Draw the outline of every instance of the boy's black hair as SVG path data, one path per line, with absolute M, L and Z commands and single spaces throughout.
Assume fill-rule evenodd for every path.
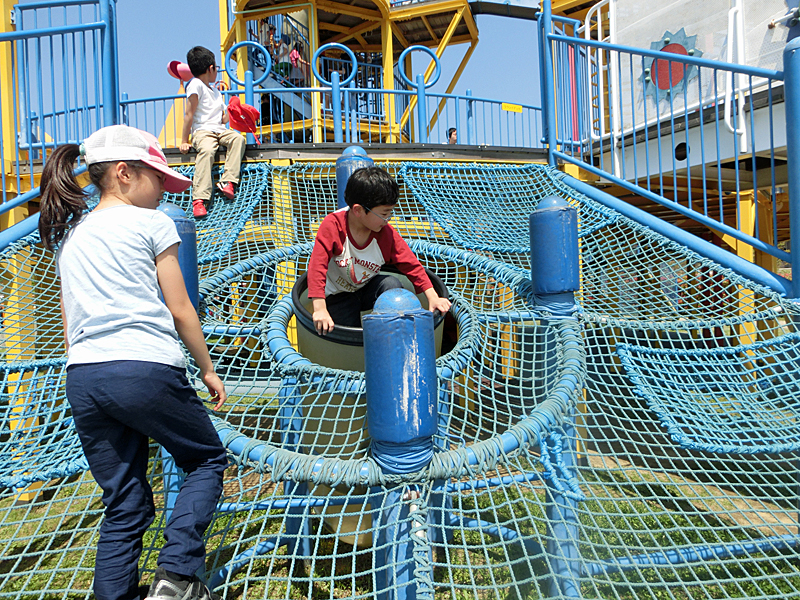
M 453 133 L 454 132 L 455 132 L 458 130 L 454 127 L 450 127 L 447 131 L 447 139 L 449 140 Z
M 210 67 L 216 63 L 216 59 L 214 53 L 210 50 L 201 46 L 195 46 L 187 52 L 187 63 L 194 77 L 198 77 L 204 74 Z
M 391 205 L 397 204 L 399 197 L 399 187 L 395 179 L 383 169 L 378 167 L 366 167 L 354 171 L 349 178 L 345 190 L 345 201 L 351 209 L 356 203 L 370 210 L 378 206 Z

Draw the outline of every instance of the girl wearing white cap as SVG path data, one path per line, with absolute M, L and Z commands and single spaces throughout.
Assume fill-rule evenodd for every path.
M 226 399 L 226 391 L 211 362 L 197 315 L 187 293 L 178 261 L 179 238 L 173 220 L 156 209 L 163 192 L 183 192 L 192 182 L 169 167 L 154 136 L 128 126 L 111 126 L 94 133 L 81 145 L 63 145 L 56 149 L 44 166 L 39 230 L 44 246 L 57 252 L 57 272 L 61 281 L 61 302 L 68 356 L 66 391 L 80 440 L 94 477 L 103 490 L 104 515 L 96 556 L 94 590 L 97 600 L 139 600 L 138 563 L 142 549 L 142 538 L 155 516 L 152 492 L 147 480 L 149 437 L 163 446 L 187 474 L 164 532 L 166 542 L 159 555 L 158 567 L 148 598 L 210 599 L 215 597 L 194 573 L 205 565 L 204 533 L 213 516 L 227 463 L 226 453 L 202 403 L 187 380 L 180 340 L 186 345 L 218 410 Z M 80 156 L 87 165 L 91 181 L 100 191 L 99 204 L 87 213 L 86 194 L 73 176 L 74 162 Z

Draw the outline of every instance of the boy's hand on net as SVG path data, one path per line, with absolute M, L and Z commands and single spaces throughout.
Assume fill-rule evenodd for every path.
M 325 335 L 333 329 L 334 323 L 328 311 L 326 310 L 317 310 L 313 312 L 312 319 L 317 332 L 320 335 Z
M 445 298 L 438 297 L 429 303 L 429 309 L 431 312 L 438 311 L 443 314 L 449 311 L 451 307 L 451 302 Z

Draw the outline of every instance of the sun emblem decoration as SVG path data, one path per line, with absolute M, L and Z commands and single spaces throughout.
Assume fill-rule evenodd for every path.
M 646 96 L 650 94 L 657 103 L 670 96 L 682 94 L 687 83 L 697 77 L 697 67 L 686 63 L 648 57 L 644 63 L 645 67 L 642 76 Z M 683 27 L 676 33 L 666 31 L 660 40 L 652 43 L 650 49 L 679 55 L 700 57 L 703 53 L 695 47 L 697 36 L 687 36 Z

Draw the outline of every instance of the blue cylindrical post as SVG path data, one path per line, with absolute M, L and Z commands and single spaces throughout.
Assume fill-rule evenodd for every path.
M 541 340 L 544 373 L 551 378 L 558 362 L 556 342 L 547 322 L 571 316 L 576 309 L 574 294 L 579 288 L 578 222 L 576 209 L 563 199 L 555 196 L 550 196 L 540 201 L 535 212 L 530 215 L 531 267 L 531 278 L 534 295 L 534 307 L 543 312 Z M 547 539 L 547 552 L 552 568 L 549 595 L 554 598 L 580 598 L 580 565 L 577 543 L 579 535 L 577 513 L 577 501 L 566 496 L 546 479 L 547 501 L 546 513 L 549 532 Z M 576 466 L 575 447 L 568 447 L 562 452 L 563 465 L 572 471 Z M 575 440 L 575 415 L 568 415 L 563 427 L 565 439 Z
M 117 125 L 119 102 L 116 93 L 115 79 L 118 71 L 116 61 L 114 42 L 115 38 L 114 31 L 115 26 L 111 4 L 112 0 L 99 0 L 99 12 L 100 20 L 106 25 L 102 33 L 102 61 L 103 119 L 103 126 Z
M 531 277 L 534 293 L 551 305 L 557 300 L 568 302 L 568 307 L 558 309 L 559 314 L 570 314 L 574 309 L 574 297 L 572 293 L 580 288 L 580 281 L 578 253 L 577 210 L 559 196 L 548 196 L 540 201 L 535 212 L 530 215 Z
M 124 91 L 121 95 L 121 124 L 127 125 L 129 124 L 128 107 L 127 103 L 128 99 L 128 93 Z
M 337 202 L 338 209 L 347 206 L 344 195 L 347 183 L 352 173 L 361 168 L 374 166 L 374 162 L 366 153 L 363 148 L 356 146 L 350 146 L 344 150 L 342 154 L 336 161 Z
M 196 310 L 199 306 L 199 281 L 197 255 L 197 240 L 195 223 L 187 217 L 183 209 L 173 203 L 162 202 L 158 209 L 166 214 L 172 219 L 176 226 L 181 242 L 178 249 L 178 255 L 179 263 L 189 297 Z
M 416 296 L 407 289 L 389 290 L 379 297 L 371 314 L 363 316 L 363 327 L 368 431 L 372 441 L 373 457 L 386 473 L 410 473 L 420 470 L 431 460 L 433 452 L 432 437 L 437 429 L 437 378 L 433 312 L 422 309 Z
M 467 102 L 467 117 L 466 121 L 467 127 L 467 145 L 473 145 L 474 125 L 474 100 L 469 99 Z M 466 96 L 471 97 L 473 94 L 471 89 L 466 89 Z
M 252 70 L 248 69 L 245 73 L 245 103 L 251 106 L 254 106 L 254 79 Z M 255 144 L 256 142 L 254 134 L 248 132 L 246 135 L 247 144 Z
M 794 298 L 800 298 L 800 159 L 797 154 L 800 150 L 800 51 L 800 38 L 795 38 L 787 44 L 784 50 L 784 97 L 786 116 L 786 137 L 790 225 L 792 280 L 792 294 Z M 799 237 L 796 245 L 795 233 Z
M 178 249 L 178 261 L 190 299 L 196 311 L 199 306 L 199 284 L 196 239 L 196 228 L 194 222 L 187 218 L 185 212 L 179 206 L 164 201 L 157 208 L 172 219 L 176 226 L 181 242 Z M 164 485 L 166 520 L 169 520 L 178 494 L 185 477 L 185 473 L 177 467 L 173 458 L 162 446 L 161 450 Z
M 437 382 L 433 314 L 422 309 L 416 296 L 406 289 L 386 291 L 377 301 L 372 314 L 363 317 L 368 432 L 372 439 L 371 450 L 373 458 L 386 474 L 403 474 L 419 471 L 431 461 L 433 454 L 433 436 L 437 429 Z M 400 600 L 433 599 L 433 593 L 428 520 L 425 500 L 414 486 L 398 486 L 389 489 L 381 500 L 381 489 L 372 490 L 371 507 L 382 507 L 372 516 L 376 540 L 374 558 L 377 596 L 379 600 Z
M 551 0 L 542 0 L 542 42 L 543 54 L 541 63 L 544 67 L 543 72 L 542 104 L 544 116 L 545 135 L 548 146 L 549 165 L 556 166 L 556 160 L 553 153 L 556 149 L 556 126 L 554 80 L 552 49 L 552 43 L 546 38 L 552 31 L 552 13 Z
M 339 73 L 335 71 L 331 73 L 331 92 L 332 96 L 331 101 L 333 117 L 334 137 L 335 143 L 343 143 L 342 118 L 341 104 L 340 83 Z
M 419 143 L 428 143 L 427 126 L 426 100 L 424 75 L 418 74 L 416 78 L 417 96 L 417 107 L 418 129 Z

